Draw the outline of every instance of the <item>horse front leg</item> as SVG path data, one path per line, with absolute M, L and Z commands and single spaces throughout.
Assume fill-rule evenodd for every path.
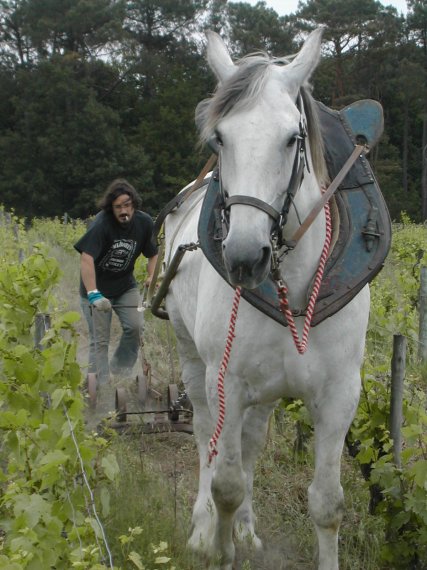
M 242 436 L 242 458 L 246 481 L 246 486 L 245 497 L 236 514 L 234 526 L 234 536 L 237 541 L 247 543 L 258 550 L 262 548 L 262 544 L 255 531 L 255 524 L 256 518 L 253 509 L 253 485 L 255 464 L 265 444 L 269 423 L 269 419 L 276 404 L 261 405 L 251 406 L 245 411 Z
M 182 374 L 182 379 L 187 393 L 192 403 L 193 409 L 193 430 L 199 454 L 199 476 L 197 497 L 193 508 L 192 521 L 188 543 L 189 549 L 198 554 L 206 557 L 210 556 L 212 536 L 215 523 L 216 515 L 211 492 L 211 486 L 212 470 L 207 465 L 206 457 L 209 441 L 214 429 L 214 423 L 208 405 L 205 383 L 206 373 L 206 367 L 199 355 L 194 342 L 182 320 L 173 296 L 169 296 L 167 302 L 167 309 L 174 326 Z
M 311 407 L 315 428 L 315 470 L 313 480 L 308 490 L 309 511 L 314 522 L 318 541 L 318 570 L 339 570 L 338 555 L 338 534 L 344 511 L 344 495 L 340 480 L 342 452 L 346 434 L 356 411 L 359 395 L 358 382 L 348 387 L 345 393 L 339 389 L 333 394 L 323 394 L 322 403 Z
M 210 557 L 212 536 L 215 524 L 216 514 L 211 492 L 212 469 L 207 465 L 207 455 L 208 445 L 215 426 L 208 405 L 205 385 L 206 367 L 199 357 L 192 340 L 181 336 L 177 338 L 182 372 L 182 376 L 186 391 L 192 403 L 193 409 L 193 429 L 199 456 L 199 476 L 197 497 L 193 509 L 190 533 L 187 546 L 194 552 L 204 556 Z
M 211 490 L 216 512 L 216 521 L 212 544 L 212 564 L 210 569 L 231 570 L 235 556 L 235 546 L 233 540 L 235 518 L 237 511 L 244 501 L 246 492 L 246 478 L 242 461 L 242 428 L 244 413 L 240 391 L 231 389 L 226 391 L 226 407 L 224 424 L 218 441 L 217 448 L 218 453 L 213 459 L 210 467 L 213 471 L 212 477 Z M 227 386 L 237 386 L 241 383 L 240 379 L 234 380 L 231 374 L 227 374 Z M 216 402 L 216 398 L 211 397 L 210 402 Z M 212 385 L 208 388 L 212 391 Z

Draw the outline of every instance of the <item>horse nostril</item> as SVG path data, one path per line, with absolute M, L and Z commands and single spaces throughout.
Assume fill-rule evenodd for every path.
M 262 264 L 267 264 L 271 256 L 271 248 L 267 246 L 263 248 L 262 249 Z

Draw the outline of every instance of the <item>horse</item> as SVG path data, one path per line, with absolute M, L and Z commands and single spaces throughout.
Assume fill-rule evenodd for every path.
M 321 137 L 309 81 L 320 59 L 322 27 L 311 32 L 296 55 L 277 59 L 262 53 L 251 54 L 234 63 L 225 44 L 216 32 L 207 31 L 207 62 L 219 81 L 214 94 L 197 107 L 197 122 L 201 130 L 201 139 L 217 148 L 220 168 L 217 172 L 223 201 L 221 249 L 226 278 L 220 275 L 197 245 L 203 190 L 191 193 L 166 219 L 164 226 L 166 264 L 183 244 L 194 244 L 183 257 L 166 294 L 166 308 L 175 332 L 185 390 L 193 405 L 193 427 L 199 454 L 199 487 L 193 510 L 188 546 L 207 559 L 211 569 L 232 570 L 237 542 L 249 540 L 256 549 L 262 549 L 252 503 L 255 463 L 265 443 L 271 414 L 283 396 L 303 400 L 313 419 L 315 456 L 314 475 L 308 490 L 308 505 L 318 539 L 317 560 L 318 570 L 338 570 L 338 533 L 343 514 L 344 497 L 340 479 L 340 464 L 345 438 L 357 408 L 361 384 L 360 370 L 362 364 L 370 301 L 367 284 L 342 309 L 312 328 L 301 308 L 313 305 L 313 284 L 330 246 L 328 207 L 322 208 L 293 248 L 291 239 L 320 198 L 329 181 Z M 254 290 L 273 273 L 290 326 L 283 326 L 247 301 L 240 292 Z

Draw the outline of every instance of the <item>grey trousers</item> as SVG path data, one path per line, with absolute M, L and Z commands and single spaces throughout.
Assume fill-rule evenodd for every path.
M 118 345 L 109 363 L 109 349 L 112 311 L 100 311 L 90 305 L 86 298 L 81 297 L 81 307 L 88 324 L 90 341 L 89 350 L 89 363 L 88 372 L 96 372 L 99 384 L 108 383 L 110 373 L 126 375 L 130 374 L 138 356 L 139 348 L 141 344 L 143 331 L 143 313 L 137 310 L 140 300 L 140 295 L 137 288 L 132 288 L 120 296 L 109 299 L 122 327 L 122 334 Z

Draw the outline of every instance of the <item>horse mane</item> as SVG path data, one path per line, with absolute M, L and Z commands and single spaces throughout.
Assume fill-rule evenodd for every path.
M 196 123 L 199 128 L 201 143 L 206 143 L 211 139 L 219 121 L 230 112 L 247 108 L 257 101 L 268 78 L 271 65 L 287 65 L 295 56 L 274 58 L 263 52 L 258 52 L 245 56 L 236 62 L 236 71 L 226 81 L 219 83 L 212 97 L 204 100 L 199 104 L 196 110 Z M 324 156 L 324 147 L 320 129 L 320 123 L 315 102 L 311 94 L 311 87 L 307 83 L 300 88 L 307 124 L 308 140 L 312 157 L 314 172 L 320 184 L 326 184 L 328 180 L 327 168 Z

